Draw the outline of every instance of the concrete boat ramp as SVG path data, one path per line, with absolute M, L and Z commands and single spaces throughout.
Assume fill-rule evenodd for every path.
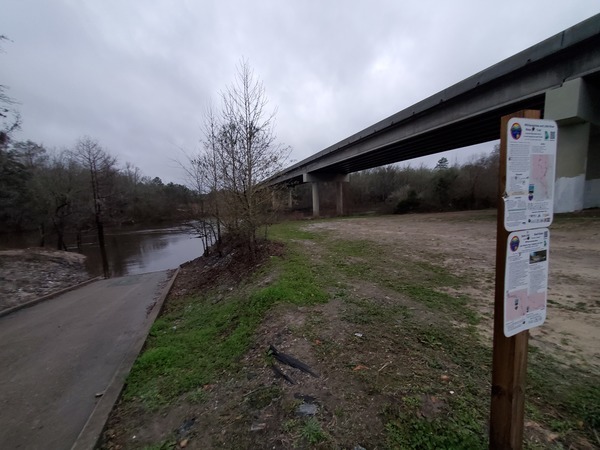
M 0 449 L 45 449 L 93 448 L 134 361 L 138 354 L 176 276 L 172 271 L 157 272 L 96 281 L 43 302 L 0 318 Z

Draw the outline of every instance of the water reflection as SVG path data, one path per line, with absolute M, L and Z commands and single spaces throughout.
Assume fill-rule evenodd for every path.
M 170 227 L 136 230 L 107 230 L 106 235 L 107 250 L 111 277 L 145 273 L 174 268 L 185 262 L 201 256 L 204 250 L 202 240 L 194 237 L 189 228 L 183 227 Z M 81 252 L 87 256 L 86 264 L 91 274 L 102 274 L 102 265 L 98 247 L 95 243 L 91 245 L 84 245 Z
M 189 226 L 183 225 L 142 229 L 122 228 L 106 230 L 105 238 L 111 277 L 138 274 L 175 268 L 182 263 L 200 257 L 204 250 L 202 240 L 195 237 Z M 86 254 L 86 265 L 91 275 L 102 275 L 102 263 L 96 235 L 93 231 L 83 236 L 81 253 Z M 0 249 L 25 248 L 39 245 L 39 234 L 35 233 L 5 234 L 0 234 Z M 77 251 L 74 245 L 77 237 L 68 235 L 66 241 L 72 251 Z M 55 248 L 55 242 L 49 238 L 46 243 L 49 249 Z

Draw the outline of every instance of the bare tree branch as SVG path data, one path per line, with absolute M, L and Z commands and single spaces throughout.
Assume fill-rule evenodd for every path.
M 242 60 L 236 69 L 236 75 L 233 83 L 220 93 L 221 109 L 217 112 L 211 106 L 206 110 L 203 131 L 203 151 L 190 161 L 188 172 L 193 173 L 199 187 L 210 197 L 211 211 L 218 223 L 225 227 L 229 235 L 238 237 L 247 241 L 251 249 L 254 249 L 257 229 L 270 221 L 267 217 L 272 210 L 271 192 L 260 183 L 282 168 L 290 152 L 290 148 L 277 143 L 274 127 L 275 119 L 275 110 L 268 112 L 268 100 L 262 82 L 256 78 L 247 60 Z

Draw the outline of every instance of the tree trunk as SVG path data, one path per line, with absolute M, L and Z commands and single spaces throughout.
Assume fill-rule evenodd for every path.
M 39 245 L 40 247 L 44 247 L 45 245 L 45 225 L 42 221 L 39 226 L 40 238 Z
M 221 220 L 219 211 L 218 198 L 217 200 L 215 195 L 216 202 L 215 200 L 215 214 L 216 218 L 217 236 L 217 244 L 221 242 L 221 229 L 220 222 Z
M 101 255 L 102 261 L 103 273 L 105 279 L 110 277 L 108 260 L 107 255 L 104 236 L 103 224 L 99 217 L 96 217 L 96 222 L 98 233 L 98 238 Z
M 58 223 L 54 220 L 54 224 L 57 235 L 57 250 L 62 250 L 66 251 L 67 249 L 64 240 L 64 226 L 61 220 Z

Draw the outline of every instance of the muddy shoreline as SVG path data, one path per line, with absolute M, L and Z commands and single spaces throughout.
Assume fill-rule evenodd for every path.
M 59 291 L 86 281 L 92 277 L 85 268 L 85 256 L 77 253 L 39 248 L 29 248 L 20 250 L 8 250 L 0 251 L 0 311 L 15 307 L 52 293 Z

